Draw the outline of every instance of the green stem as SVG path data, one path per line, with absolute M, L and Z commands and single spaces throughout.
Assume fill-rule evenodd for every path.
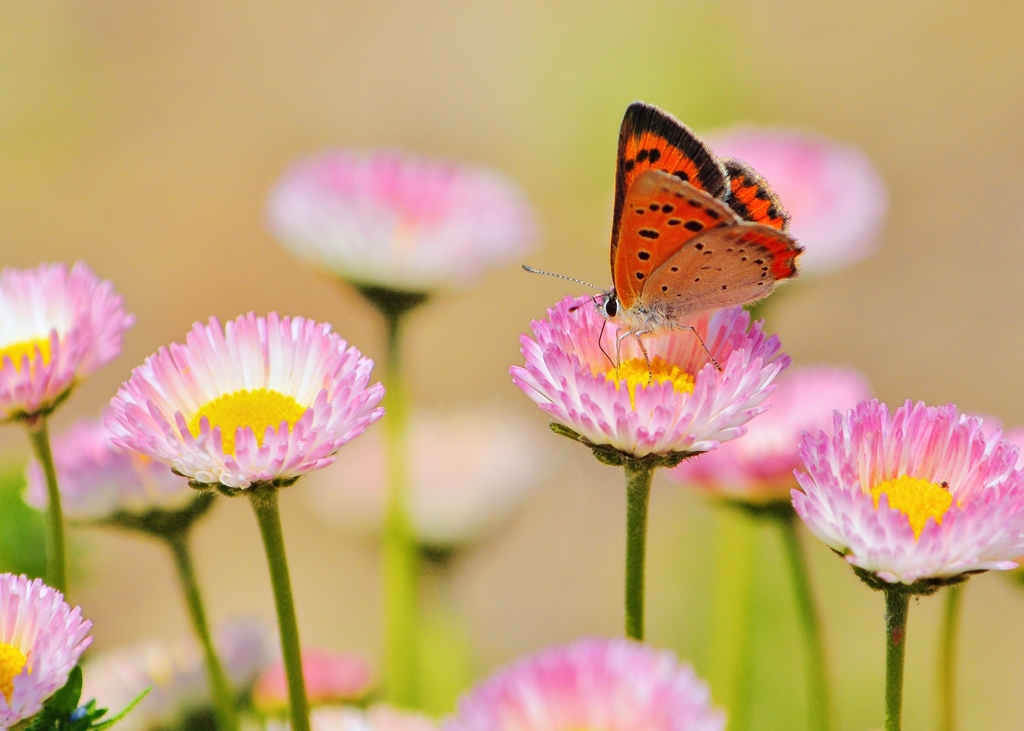
M 900 731 L 902 711 L 903 683 L 908 607 L 910 594 L 900 588 L 884 589 L 886 610 L 886 677 L 884 731 Z
M 232 692 L 222 665 L 216 653 L 211 637 L 204 607 L 196 577 L 193 561 L 188 545 L 189 531 L 183 531 L 178 533 L 167 535 L 165 539 L 173 555 L 178 575 L 185 598 L 193 628 L 200 641 L 204 654 L 206 669 L 219 731 L 238 731 L 238 722 Z
M 718 702 L 729 711 L 729 731 L 746 731 L 751 725 L 751 696 L 753 669 L 754 623 L 754 582 L 759 540 L 759 520 L 744 512 L 728 507 L 718 511 L 710 639 L 709 680 Z
M 309 710 L 304 681 L 298 628 L 285 551 L 278 504 L 277 488 L 269 486 L 253 488 L 250 496 L 263 539 L 275 601 L 283 657 L 288 686 L 290 711 L 291 731 L 310 731 Z
M 947 590 L 939 663 L 940 707 L 940 723 L 939 727 L 941 731 L 955 731 L 956 725 L 956 666 L 959 619 L 964 588 L 963 584 L 950 586 Z
M 828 731 L 832 728 L 829 676 L 825 653 L 820 620 L 811 590 L 809 572 L 797 529 L 796 515 L 790 512 L 779 521 L 788 561 L 799 614 L 802 624 L 806 665 L 809 721 L 808 728 L 812 731 Z
M 67 594 L 66 551 L 64 525 L 59 488 L 48 433 L 46 416 L 38 415 L 29 424 L 28 430 L 35 455 L 45 471 L 48 494 L 47 521 L 47 562 L 48 584 L 63 594 Z
M 627 637 L 642 641 L 644 637 L 644 608 L 646 540 L 650 491 L 654 468 L 634 462 L 628 462 L 625 466 L 627 497 L 626 565 L 625 590 L 625 633 Z
M 394 705 L 416 708 L 420 701 L 419 682 L 420 662 L 419 655 L 418 578 L 419 560 L 416 540 L 408 509 L 407 427 L 408 417 L 408 402 L 403 375 L 401 344 L 402 330 L 408 313 L 429 299 L 428 292 L 407 290 L 355 283 L 356 288 L 381 314 L 385 321 L 387 345 L 383 379 L 385 389 L 384 406 L 388 417 L 384 420 L 389 466 L 389 484 L 383 530 L 383 555 L 385 622 L 384 682 L 387 700 Z
M 412 708 L 417 707 L 419 700 L 417 677 L 419 672 L 418 641 L 418 560 L 415 536 L 408 512 L 408 474 L 406 460 L 408 405 L 402 372 L 401 349 L 402 312 L 385 312 L 387 328 L 387 356 L 384 372 L 386 418 L 385 422 L 388 452 L 389 485 L 383 539 L 386 637 L 385 658 L 385 683 L 388 700 L 395 705 Z
M 454 590 L 454 560 L 451 555 L 443 556 L 438 552 L 421 552 L 421 604 L 418 648 L 422 671 L 418 680 L 418 688 L 420 709 L 438 718 L 455 710 L 457 699 L 474 680 L 472 647 L 467 631 L 455 605 Z

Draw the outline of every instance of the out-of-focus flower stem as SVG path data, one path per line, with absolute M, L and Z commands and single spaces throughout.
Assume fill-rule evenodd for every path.
M 455 606 L 454 591 L 454 572 L 459 558 L 455 550 L 425 548 L 420 546 L 420 623 L 418 629 L 418 642 L 421 671 L 417 686 L 420 710 L 438 718 L 453 711 L 460 695 L 473 684 L 474 675 L 472 646 L 464 624 Z
M 394 705 L 415 709 L 419 703 L 418 682 L 419 667 L 418 646 L 418 551 L 408 508 L 408 474 L 407 465 L 408 399 L 405 388 L 401 344 L 403 328 L 409 311 L 427 300 L 427 293 L 403 292 L 375 286 L 359 286 L 359 291 L 382 313 L 386 328 L 386 361 L 383 369 L 385 428 L 388 455 L 389 483 L 383 533 L 383 549 L 385 608 L 385 648 L 384 677 L 387 700 Z
M 900 588 L 884 589 L 886 609 L 886 673 L 884 731 L 901 731 L 904 667 L 908 610 L 910 594 Z
M 282 534 L 276 486 L 268 485 L 250 489 L 250 499 L 253 506 L 263 539 L 275 601 L 284 666 L 288 685 L 291 731 L 310 731 L 309 708 L 305 687 L 297 622 Z
M 627 637 L 642 641 L 644 637 L 644 615 L 645 561 L 648 514 L 651 484 L 655 468 L 641 463 L 627 462 L 625 466 L 627 499 L 626 562 L 625 591 L 625 633 Z
M 778 516 L 778 522 L 781 530 L 799 615 L 802 627 L 806 662 L 806 675 L 808 687 L 808 728 L 812 731 L 828 731 L 832 728 L 831 715 L 831 694 L 829 676 L 819 615 L 811 590 L 808 568 L 798 532 L 795 512 L 790 510 Z
M 28 431 L 36 458 L 42 466 L 46 477 L 48 496 L 47 519 L 47 583 L 62 593 L 67 595 L 66 551 L 63 516 L 56 472 L 48 433 L 47 416 L 39 414 L 31 418 L 28 423 Z
M 195 573 L 194 565 L 188 545 L 189 530 L 163 536 L 172 553 L 194 631 L 199 639 L 203 649 L 208 680 L 214 705 L 219 731 L 238 731 L 238 721 L 232 691 L 221 663 L 216 653 L 210 634 L 205 611 Z
M 939 673 L 940 706 L 939 710 L 940 718 L 939 731 L 956 731 L 956 667 L 959 620 L 964 588 L 963 583 L 946 588 L 946 599 L 940 652 Z
M 712 619 L 710 631 L 710 655 L 709 680 L 717 696 L 717 702 L 727 709 L 730 721 L 730 731 L 746 731 L 750 725 L 752 676 L 753 672 L 753 589 L 760 521 L 746 512 L 729 507 L 719 509 L 712 595 Z

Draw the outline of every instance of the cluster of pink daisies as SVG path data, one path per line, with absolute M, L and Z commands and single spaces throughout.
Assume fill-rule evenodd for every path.
M 614 364 L 606 354 L 617 332 L 585 298 L 566 297 L 521 338 L 524 364 L 511 367 L 512 379 L 562 433 L 592 448 L 603 461 L 636 470 L 671 467 L 671 478 L 751 511 L 792 511 L 876 590 L 926 594 L 980 571 L 1013 569 L 1024 552 L 1024 473 L 1018 467 L 1018 448 L 976 416 L 907 402 L 894 410 L 872 398 L 864 377 L 849 369 L 819 366 L 793 368 L 778 339 L 740 308 L 703 313 L 690 321 L 719 368 L 689 331 L 664 332 L 645 337 L 648 358 L 627 338 Z M 384 415 L 385 389 L 372 378 L 373 363 L 324 323 L 270 313 L 196 323 L 181 342 L 160 349 L 134 369 L 102 415 L 49 439 L 45 421 L 83 379 L 115 357 L 133 320 L 112 288 L 82 264 L 0 272 L 0 414 L 32 432 L 37 457 L 28 467 L 27 501 L 49 512 L 56 540 L 60 521 L 117 524 L 163 536 L 174 549 L 213 493 L 251 498 L 264 534 L 275 592 L 282 592 L 280 536 L 266 505 L 305 474 L 330 466 L 366 486 L 361 504 L 339 494 L 326 502 L 328 519 L 379 524 L 386 502 L 380 487 L 387 462 L 371 431 L 363 448 L 344 448 Z M 333 152 L 293 166 L 272 192 L 270 227 L 296 253 L 380 298 L 428 295 L 521 255 L 535 238 L 537 225 L 517 188 L 491 172 L 386 153 Z M 449 731 L 709 731 L 725 728 L 725 713 L 712 707 L 708 685 L 673 654 L 635 640 L 589 638 L 527 654 L 470 689 L 440 728 Z M 86 694 L 123 707 L 148 686 L 152 694 L 123 722 L 140 728 L 167 727 L 181 703 L 216 704 L 217 685 L 251 688 L 252 707 L 268 727 L 282 724 L 277 712 L 290 707 L 293 730 L 433 729 L 435 721 L 382 704 L 363 709 L 376 677 L 366 661 L 291 650 L 294 617 L 280 622 L 283 655 L 272 648 L 244 657 L 203 635 L 203 614 L 192 606 L 201 649 L 144 649 L 98 659 L 85 668 Z M 410 467 L 412 528 L 422 545 L 449 546 L 472 539 L 512 509 L 539 468 L 543 448 L 518 427 L 486 426 L 499 436 L 496 449 L 479 434 L 488 417 L 463 422 L 416 416 Z M 875 243 L 886 200 L 877 177 L 859 153 L 807 136 L 740 130 L 715 139 L 718 150 L 750 160 L 775 186 L 792 213 L 794 233 L 807 248 L 805 272 L 812 276 L 863 257 Z M 63 687 L 90 641 L 88 620 L 41 580 L 0 576 L 0 729 L 27 723 Z M 447 434 L 483 457 L 469 479 L 444 460 Z M 224 731 L 238 723 L 230 703 L 216 710 Z

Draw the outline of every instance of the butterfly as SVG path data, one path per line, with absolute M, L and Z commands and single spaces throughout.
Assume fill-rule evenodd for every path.
M 650 367 L 650 361 L 641 336 L 669 329 L 693 330 L 711 363 L 718 365 L 695 329 L 682 323 L 686 317 L 703 311 L 753 303 L 768 296 L 779 283 L 797 276 L 797 259 L 803 249 L 787 232 L 790 217 L 766 181 L 748 164 L 732 158 L 719 159 L 695 133 L 671 115 L 654 106 L 638 101 L 628 106 L 620 129 L 616 169 L 614 209 L 610 253 L 613 287 L 594 299 L 604 316 L 619 323 L 617 347 L 625 337 L 634 336 Z M 527 271 L 554 276 L 594 287 L 587 282 L 523 266 Z
M 804 249 L 787 233 L 789 216 L 765 180 L 748 165 L 736 159 L 718 159 L 699 137 L 674 117 L 652 105 L 634 101 L 627 109 L 619 133 L 610 257 L 613 286 L 600 305 L 604 316 L 620 322 L 619 341 L 633 335 L 647 356 L 640 336 L 668 329 L 691 329 L 680 321 L 701 311 L 752 303 L 769 295 L 779 283 L 797 275 L 797 257 Z

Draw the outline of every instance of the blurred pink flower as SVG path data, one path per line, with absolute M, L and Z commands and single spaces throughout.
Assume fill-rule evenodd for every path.
M 24 575 L 0 574 L 0 728 L 6 729 L 38 713 L 47 699 L 66 684 L 70 673 L 93 638 L 87 635 L 93 623 L 82 620 L 80 608 L 71 608 L 64 600 L 63 595 L 37 579 L 30 582 Z
M 958 414 L 953 404 L 937 408 L 907 402 L 892 414 L 886 405 L 875 400 L 863 402 L 836 419 L 834 436 L 805 434 L 800 450 L 807 472 L 798 473 L 799 489 L 792 492 L 793 505 L 810 530 L 854 566 L 888 583 L 912 584 L 923 579 L 950 579 L 970 571 L 1015 569 L 1015 559 L 1024 553 L 1024 475 L 1016 470 L 1017 451 L 996 432 L 986 429 L 980 418 Z
M 734 157 L 749 163 L 766 179 L 792 217 L 790 232 L 806 249 L 800 259 L 801 273 L 811 275 L 823 273 L 851 264 L 870 255 L 877 246 L 887 207 L 887 195 L 884 182 L 865 154 L 855 147 L 838 144 L 822 136 L 784 129 L 742 126 L 709 135 L 708 141 L 720 157 Z
M 582 729 L 599 729 L 603 731 L 721 731 L 725 726 L 725 715 L 711 707 L 709 688 L 696 675 L 689 665 L 679 663 L 671 652 L 623 639 L 584 639 L 569 645 L 550 648 L 518 660 L 495 673 L 472 689 L 460 701 L 455 716 L 443 724 L 444 731 L 578 731 Z
M 650 371 L 633 337 L 622 340 L 620 367 L 615 369 L 607 353 L 616 353 L 617 324 L 603 319 L 588 297 L 566 298 L 548 311 L 548 318 L 531 323 L 535 338 L 520 336 L 526 364 L 509 369 L 514 381 L 553 421 L 568 427 L 596 445 L 608 445 L 632 457 L 710 450 L 747 432 L 744 424 L 767 409 L 762 404 L 773 390 L 772 381 L 791 360 L 781 352 L 778 337 L 764 335 L 761 322 L 751 326 L 749 314 L 738 307 L 700 314 L 686 322 L 695 327 L 722 368 L 720 372 L 710 362 L 692 331 L 665 331 L 643 337 L 653 366 Z
M 124 311 L 122 298 L 114 292 L 110 282 L 102 281 L 84 264 L 79 262 L 69 271 L 64 264 L 40 265 L 31 270 L 3 269 L 0 273 L 0 420 L 8 420 L 48 411 L 69 393 L 75 383 L 107 363 L 119 354 L 123 335 L 134 319 Z
M 382 150 L 369 153 L 338 149 L 294 164 L 277 183 L 269 198 L 269 228 L 297 255 L 354 283 L 411 291 L 428 291 L 444 285 L 463 285 L 489 267 L 515 259 L 528 250 L 537 236 L 534 214 L 520 190 L 509 181 L 491 171 Z
M 1003 432 L 1003 438 L 1012 445 L 1018 447 L 1019 451 L 1017 463 L 1016 464 L 1018 468 L 1024 468 L 1024 427 L 1014 427 Z
M 166 465 L 141 454 L 120 449 L 111 442 L 111 436 L 101 419 L 80 420 L 68 430 L 52 437 L 52 450 L 60 488 L 62 508 L 66 517 L 74 521 L 102 520 L 122 511 L 139 514 L 155 509 L 174 510 L 189 504 L 199 494 L 188 486 L 187 479 L 174 474 Z M 26 468 L 26 501 L 36 509 L 45 510 L 48 502 L 46 481 L 41 465 L 33 458 Z
M 438 547 L 449 547 L 475 540 L 509 516 L 521 504 L 539 476 L 544 460 L 544 440 L 537 439 L 535 430 L 513 418 L 482 410 L 442 415 L 412 413 L 407 440 L 410 487 L 408 501 L 413 528 L 420 543 Z M 367 435 L 340 454 L 336 464 L 310 477 L 304 495 L 316 516 L 325 522 L 354 533 L 375 534 L 381 529 L 386 504 L 387 464 L 383 435 L 375 432 Z
M 302 318 L 279 317 L 275 312 L 263 318 L 250 313 L 221 326 L 215 317 L 205 326 L 196 322 L 183 345 L 173 344 L 149 357 L 118 390 L 106 422 L 116 445 L 161 461 L 198 483 L 246 489 L 252 485 L 294 478 L 332 463 L 336 452 L 384 413 L 377 405 L 384 394 L 380 384 L 368 385 L 373 363 L 324 325 Z
M 802 465 L 800 458 L 801 435 L 806 431 L 815 434 L 832 426 L 834 410 L 845 411 L 870 396 L 870 389 L 864 377 L 854 369 L 823 366 L 810 366 L 788 370 L 777 379 L 778 388 L 764 403 L 772 408 L 750 423 L 745 436 L 721 445 L 718 449 L 683 462 L 669 474 L 673 479 L 722 497 L 756 503 L 789 499 L 791 489 L 797 486 L 794 471 Z
M 83 701 L 96 698 L 99 707 L 110 708 L 114 714 L 125 707 L 147 687 L 151 691 L 118 725 L 119 731 L 148 731 L 155 728 L 176 728 L 186 714 L 211 705 L 206 671 L 201 651 L 193 640 L 171 644 L 152 642 L 142 645 L 111 650 L 91 657 L 84 667 Z M 241 694 L 251 687 L 258 674 L 278 656 L 277 638 L 261 624 L 250 621 L 236 621 L 222 625 L 217 638 L 217 650 L 233 687 Z
M 351 703 L 366 697 L 374 686 L 374 673 L 369 661 L 361 655 L 309 649 L 302 649 L 302 664 L 308 700 L 313 705 L 329 703 Z M 285 713 L 288 708 L 288 689 L 284 666 L 278 659 L 265 669 L 257 679 L 253 691 L 253 701 L 257 709 L 264 713 Z
M 437 731 L 437 724 L 427 717 L 417 713 L 402 710 L 379 703 L 365 710 L 349 706 L 323 706 L 312 709 L 310 720 L 312 731 Z M 289 724 L 282 719 L 270 718 L 266 724 L 267 731 L 287 731 Z

